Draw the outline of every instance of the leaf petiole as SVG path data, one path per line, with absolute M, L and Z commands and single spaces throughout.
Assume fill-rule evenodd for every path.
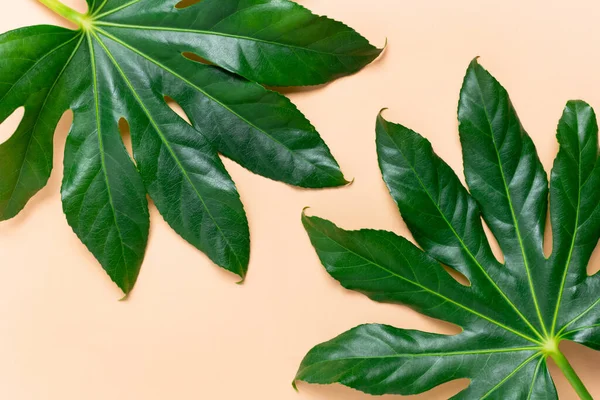
M 556 364 L 561 370 L 568 380 L 580 398 L 584 400 L 593 400 L 593 398 L 583 383 L 566 358 L 558 348 L 557 350 L 549 354 Z
M 87 29 L 90 25 L 90 20 L 89 16 L 81 13 L 73 9 L 62 3 L 58 0 L 37 0 L 41 3 L 57 14 L 70 21 L 76 24 L 82 28 Z

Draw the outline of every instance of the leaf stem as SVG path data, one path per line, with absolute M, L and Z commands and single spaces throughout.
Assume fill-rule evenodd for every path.
M 62 3 L 58 0 L 38 0 L 38 1 L 57 14 L 85 29 L 89 24 L 90 20 L 88 16 L 81 13 L 69 7 Z
M 593 400 L 593 398 L 583 383 L 566 358 L 559 349 L 550 354 L 552 358 L 563 373 L 578 395 L 580 399 L 587 400 Z

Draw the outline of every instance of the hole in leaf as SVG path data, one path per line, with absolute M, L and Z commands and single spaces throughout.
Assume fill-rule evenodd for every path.
M 505 262 L 504 257 L 498 242 L 495 237 L 492 233 L 490 229 L 485 220 L 484 221 L 482 217 L 482 222 L 483 228 L 491 248 L 493 254 L 498 261 L 502 264 Z
M 463 274 L 456 270 L 446 265 L 442 264 L 443 268 L 459 283 L 464 286 L 470 287 L 471 283 L 467 277 Z
M 600 270 L 600 246 L 596 246 L 596 247 L 592 253 L 590 260 L 587 266 L 587 271 L 588 275 L 593 275 L 599 272 Z
M 201 2 L 203 0 L 183 0 L 178 3 L 174 6 L 178 9 L 182 9 L 185 8 L 192 6 Z
M 207 65 L 211 65 L 211 66 L 215 65 L 215 64 L 196 54 L 191 52 L 183 52 L 182 54 L 185 58 L 189 60 Z
M 130 156 L 132 160 L 134 160 L 133 153 L 130 126 L 128 122 L 125 118 L 121 118 L 118 122 L 118 126 L 119 130 L 121 136 L 126 149 Z
M 164 96 L 164 98 L 168 106 L 177 114 L 189 124 L 192 125 L 187 115 L 180 105 L 173 99 L 172 98 L 168 96 Z
M 20 123 L 23 118 L 25 111 L 24 107 L 19 107 L 7 118 L 0 124 L 0 144 L 2 144 L 8 140 L 14 133 L 17 129 Z

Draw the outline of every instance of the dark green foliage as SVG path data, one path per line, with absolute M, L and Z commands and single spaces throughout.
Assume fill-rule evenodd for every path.
M 417 132 L 377 117 L 377 147 L 382 175 L 404 219 L 420 248 L 391 232 L 368 230 L 346 231 L 325 220 L 304 215 L 303 223 L 326 270 L 345 287 L 365 294 L 375 301 L 408 305 L 422 314 L 459 325 L 463 332 L 449 336 L 376 325 L 362 325 L 312 349 L 302 363 L 296 379 L 313 383 L 339 383 L 373 394 L 417 394 L 454 379 L 470 378 L 469 387 L 456 395 L 455 399 L 554 399 L 558 397 L 545 360 L 552 356 L 582 398 L 592 398 L 557 347 L 562 340 L 571 340 L 595 349 L 600 349 L 600 275 L 587 276 L 586 267 L 600 236 L 600 164 L 598 160 L 598 128 L 593 108 L 581 101 L 569 101 L 558 126 L 559 152 L 552 171 L 550 183 L 550 211 L 552 220 L 553 248 L 549 259 L 543 253 L 543 242 L 548 203 L 548 181 L 533 144 L 521 124 L 504 88 L 474 60 L 468 68 L 460 96 L 458 118 L 468 192 L 451 168 L 433 152 L 431 144 Z M 482 226 L 482 216 L 504 252 L 503 264 L 495 259 Z M 465 275 L 471 284 L 466 287 L 452 278 L 443 264 Z
M 40 0 L 53 10 L 81 25 L 77 31 L 51 26 L 32 26 L 0 35 L 0 120 L 6 119 L 17 107 L 25 106 L 25 115 L 15 135 L 0 146 L 0 219 L 13 218 L 46 183 L 52 168 L 52 137 L 58 121 L 66 109 L 74 110 L 74 124 L 67 139 L 62 194 L 65 214 L 75 232 L 125 294 L 133 288 L 144 257 L 149 228 L 147 193 L 169 225 L 190 243 L 208 255 L 218 265 L 244 278 L 248 269 L 250 240 L 245 212 L 235 186 L 219 158 L 219 152 L 259 175 L 301 187 L 314 188 L 342 186 L 347 183 L 331 153 L 312 125 L 287 98 L 261 85 L 316 85 L 355 72 L 371 62 L 380 52 L 355 31 L 336 21 L 317 16 L 288 0 L 205 0 L 186 8 L 176 8 L 178 0 L 88 0 L 89 12 L 84 16 L 53 0 Z M 129 157 L 120 136 L 118 121 L 123 117 L 130 125 L 135 162 Z M 176 99 L 192 122 L 192 127 L 170 109 L 164 96 Z M 184 57 L 191 52 L 217 65 L 207 65 Z

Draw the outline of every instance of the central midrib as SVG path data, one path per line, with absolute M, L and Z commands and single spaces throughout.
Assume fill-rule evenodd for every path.
M 241 263 L 237 254 L 232 246 L 214 217 L 210 211 L 201 194 L 199 193 L 190 177 L 161 131 L 135 90 L 125 74 L 120 67 L 109 50 L 95 33 L 92 33 L 100 45 L 104 50 L 113 63 L 115 67 L 119 72 L 126 83 L 142 109 L 158 134 L 169 152 L 182 172 L 183 175 L 193 189 L 203 205 L 207 213 L 219 231 L 221 235 L 234 255 L 237 261 L 241 276 L 244 277 L 243 264 Z
M 440 214 L 454 235 L 470 257 L 493 286 L 526 324 L 540 339 L 543 339 L 539 333 L 508 297 L 499 287 L 475 257 L 458 234 L 429 192 L 426 188 L 419 175 L 401 149 L 390 136 L 390 138 L 399 152 L 406 161 L 421 187 Z
M 126 29 L 151 30 L 160 31 L 166 31 L 184 33 L 190 33 L 203 35 L 218 36 L 239 40 L 256 42 L 266 44 L 273 46 L 281 47 L 298 50 L 310 52 L 322 55 L 327 55 L 339 58 L 343 55 L 338 54 L 295 45 L 275 42 L 263 39 L 237 35 L 220 32 L 206 30 L 165 27 L 127 24 L 115 23 L 95 20 L 93 25 L 102 26 L 107 26 Z M 355 55 L 352 57 L 369 57 L 367 56 Z
M 53 49 L 34 64 L 34 67 L 36 65 L 51 54 L 57 51 L 63 47 L 69 44 L 80 36 L 80 40 L 77 44 L 72 52 L 50 88 L 46 94 L 44 101 L 40 109 L 40 114 L 43 112 L 49 98 L 60 79 L 69 65 L 74 56 L 77 52 L 83 40 L 83 35 L 77 35 L 68 41 Z M 21 181 L 25 164 L 24 161 L 20 168 L 18 177 L 13 187 L 8 201 L 5 209 L 9 209 L 14 200 L 14 194 Z M 32 141 L 35 137 L 35 130 L 37 129 L 39 118 L 37 118 L 31 130 L 31 134 L 27 144 L 26 151 L 23 157 L 23 161 L 27 159 L 31 146 Z M 0 101 L 5 98 L 10 91 L 15 87 L 20 80 L 32 70 L 33 66 L 13 85 Z
M 512 333 L 525 339 L 533 343 L 542 345 L 540 344 L 542 343 L 534 339 L 505 325 L 486 316 L 468 307 L 429 288 L 398 274 L 379 264 L 357 253 L 343 245 L 329 236 L 324 236 L 328 239 L 332 241 L 350 253 L 362 259 L 367 262 L 397 278 L 407 282 L 422 289 L 427 292 L 432 294 L 469 312 Z M 410 263 L 405 259 L 409 265 Z
M 353 357 L 335 358 L 334 362 L 344 361 L 361 360 L 391 359 L 398 358 L 414 358 L 437 357 L 469 356 L 474 355 L 484 355 L 491 354 L 520 352 L 533 351 L 537 351 L 536 356 L 542 348 L 538 347 L 532 346 L 530 347 L 500 348 L 498 349 L 487 349 L 467 351 L 434 352 L 428 353 L 398 353 L 389 355 L 377 356 L 365 356 L 363 357 L 359 356 Z M 332 360 L 324 360 L 310 364 L 310 366 L 318 365 L 319 364 L 332 362 Z
M 525 360 L 520 364 L 512 371 L 507 375 L 497 384 L 480 399 L 482 400 L 488 398 L 490 395 L 505 383 L 513 376 L 516 374 L 531 361 L 540 356 L 540 355 L 536 353 Z
M 125 290 L 126 291 L 130 289 L 129 280 L 129 267 L 125 255 L 124 240 L 118 222 L 110 185 L 105 161 L 104 146 L 102 136 L 101 121 L 99 107 L 98 77 L 97 73 L 95 57 L 91 35 L 87 35 L 90 54 L 90 58 L 92 73 L 95 109 L 97 127 L 98 143 L 100 152 L 101 166 L 107 188 L 107 193 L 112 211 L 114 223 L 121 243 L 121 254 L 123 258 L 123 265 L 125 269 L 126 282 L 127 284 Z
M 506 179 L 500 155 L 496 143 L 494 135 L 494 130 L 492 124 L 483 96 L 482 90 L 476 72 L 474 71 L 476 84 L 479 90 L 479 93 L 483 110 L 490 129 L 490 135 L 498 162 L 498 165 L 511 215 L 513 220 L 515 231 L 519 244 L 528 280 L 528 282 L 536 311 L 538 317 L 543 331 L 547 336 L 547 332 L 538 302 L 529 267 L 528 259 L 523 244 L 519 226 L 514 209 L 511 194 Z
M 325 169 L 318 165 L 313 163 L 301 153 L 296 153 L 291 149 L 278 140 L 263 129 L 259 127 L 238 113 L 222 102 L 205 91 L 201 88 L 173 70 L 120 39 L 102 29 L 98 28 L 99 32 L 151 62 L 184 82 L 201 93 L 209 99 L 222 107 L 247 124 L 254 129 L 260 132 L 287 151 L 294 157 L 300 158 L 310 165 L 324 172 L 335 179 L 339 178 L 326 169 Z
M 107 0 L 104 0 L 104 1 L 101 5 L 92 15 L 92 17 L 96 18 L 101 18 L 112 14 L 122 10 L 141 1 L 142 0 L 133 0 L 116 8 L 111 10 L 104 13 L 101 13 L 102 9 L 103 9 L 107 2 Z M 94 0 L 95 3 L 96 0 Z
M 582 191 L 581 179 L 582 149 L 578 139 L 578 180 L 577 201 L 575 222 L 573 235 L 561 282 L 559 289 L 558 296 L 551 329 L 551 333 L 553 336 L 555 330 L 565 285 L 576 241 L 577 236 L 579 232 L 579 224 L 581 201 L 581 189 Z

